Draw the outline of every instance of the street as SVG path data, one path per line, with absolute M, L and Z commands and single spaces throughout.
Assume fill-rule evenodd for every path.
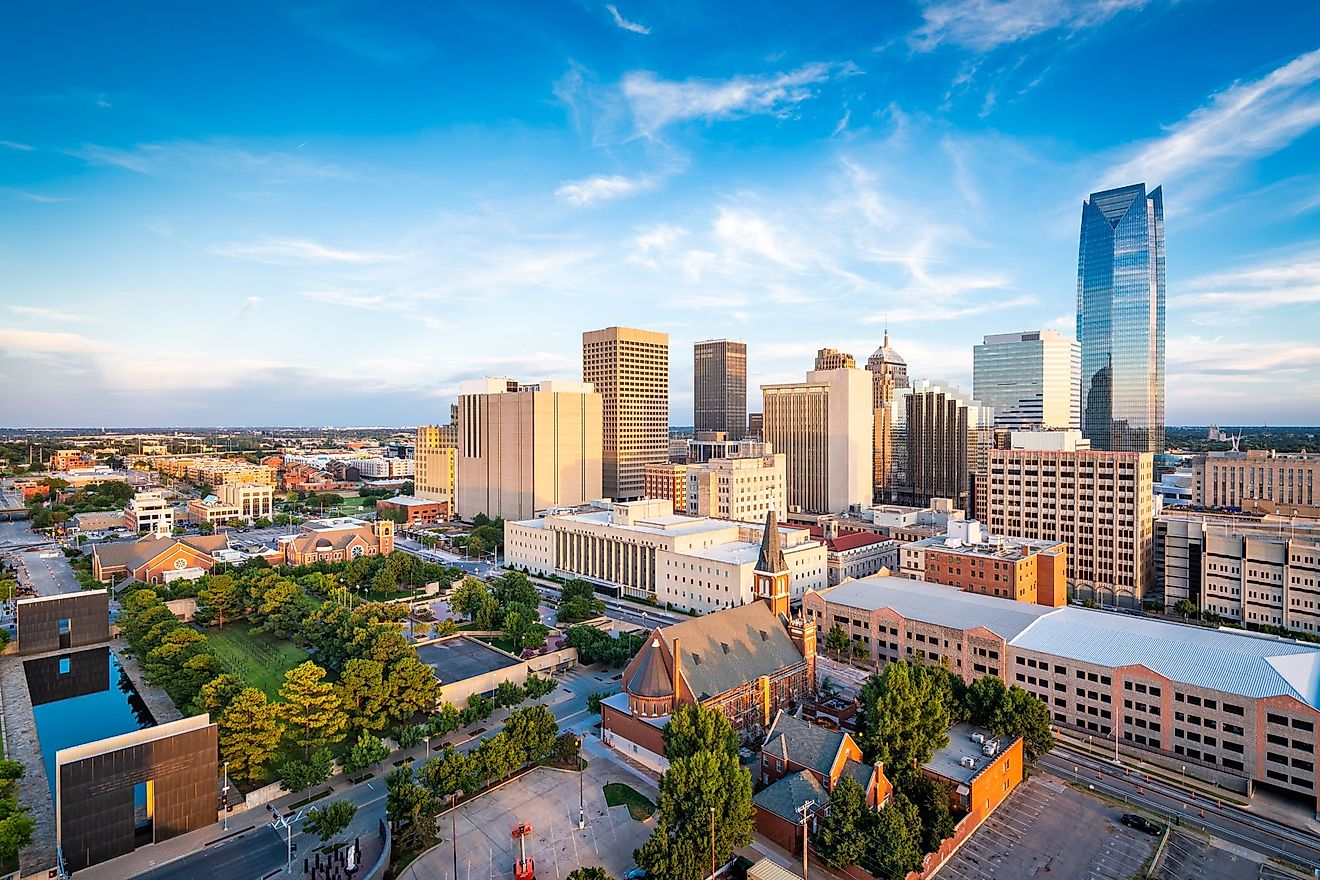
M 57 547 L 18 554 L 17 558 L 20 583 L 30 586 L 38 596 L 52 596 L 64 593 L 78 592 L 82 589 L 68 561 Z
M 1200 830 L 1265 855 L 1284 859 L 1310 870 L 1320 869 L 1320 837 L 1227 805 L 1217 806 L 1215 801 L 1156 780 L 1146 781 L 1139 769 L 1129 764 L 1117 765 L 1109 761 L 1094 759 L 1061 746 L 1039 760 L 1041 767 L 1060 779 L 1073 781 L 1093 787 L 1097 791 L 1143 807 L 1155 813 L 1178 821 L 1184 827 Z

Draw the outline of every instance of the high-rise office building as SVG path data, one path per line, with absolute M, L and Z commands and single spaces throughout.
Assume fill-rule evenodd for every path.
M 1165 250 L 1162 193 L 1160 186 L 1148 193 L 1143 183 L 1092 194 L 1082 207 L 1077 293 L 1077 336 L 1081 353 L 1080 401 L 1083 432 L 1096 450 L 1164 452 L 1165 288 Z
M 973 394 L 983 404 L 994 408 L 994 427 L 1018 430 L 1079 428 L 1080 347 L 1077 342 L 1047 329 L 985 336 L 982 344 L 974 346 Z
M 748 414 L 747 431 L 748 438 L 763 439 L 763 413 L 758 412 Z
M 845 368 L 850 369 L 857 367 L 853 355 L 831 348 L 818 349 L 814 364 L 814 371 L 825 371 Z
M 457 504 L 459 518 L 470 521 L 478 514 L 514 520 L 530 518 L 542 510 L 583 504 L 602 497 L 602 402 L 589 383 L 556 381 L 521 386 L 515 380 L 499 378 L 467 381 L 460 384 Z
M 1072 598 L 1097 600 L 1103 604 L 1138 608 L 1153 577 L 1153 456 L 1149 453 L 1123 453 L 1060 448 L 1054 441 L 1070 432 L 1050 432 L 1036 437 L 1050 442 L 1036 445 L 1017 442 L 1033 435 L 1014 433 L 1015 449 L 993 449 L 988 452 L 987 524 L 994 533 L 1015 537 L 1066 543 L 1067 547 L 1067 574 Z
M 733 439 L 741 438 L 746 430 L 747 414 L 747 347 L 745 342 L 723 339 L 698 342 L 694 345 L 694 431 L 699 432 L 708 431 L 723 432 Z
M 867 361 L 866 369 L 873 375 L 874 438 L 873 443 L 874 470 L 873 475 L 875 500 L 884 498 L 891 481 L 893 463 L 895 432 L 892 405 L 896 389 L 909 388 L 909 382 L 906 361 L 891 347 L 886 327 L 882 344 Z
M 603 491 L 605 496 L 617 501 L 641 499 L 644 495 L 645 464 L 668 461 L 669 343 L 668 334 L 624 327 L 610 327 L 583 333 L 583 381 L 590 383 L 601 397 L 603 408 Z
M 972 505 L 974 475 L 982 473 L 985 453 L 993 442 L 992 415 L 990 410 L 955 387 L 941 381 L 919 380 L 897 394 L 891 404 L 895 426 L 895 455 L 903 460 L 892 469 L 893 494 L 900 503 L 926 507 L 935 498 L 950 498 L 957 507 L 967 511 Z
M 785 454 L 787 473 L 787 505 L 811 513 L 840 513 L 852 507 L 870 507 L 872 494 L 872 441 L 873 431 L 872 376 L 862 369 L 843 369 L 809 372 L 804 383 L 763 385 L 764 409 L 763 437 L 776 453 Z
M 418 427 L 415 448 L 414 495 L 418 498 L 444 504 L 449 515 L 455 513 L 457 472 L 457 449 L 450 445 L 450 433 L 457 442 L 456 408 L 452 415 L 455 420 L 452 431 L 445 430 L 451 426 L 423 425 Z

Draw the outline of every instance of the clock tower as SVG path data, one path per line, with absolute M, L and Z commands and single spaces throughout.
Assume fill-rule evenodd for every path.
M 781 548 L 781 539 L 775 510 L 771 509 L 767 513 L 758 562 L 753 572 L 755 597 L 765 602 L 776 615 L 787 618 L 790 612 L 790 573 Z

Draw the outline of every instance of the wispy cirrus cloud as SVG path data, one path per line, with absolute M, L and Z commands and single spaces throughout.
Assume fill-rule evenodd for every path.
M 386 252 L 337 248 L 307 239 L 287 239 L 269 238 L 254 242 L 236 242 L 217 244 L 207 248 L 207 252 L 216 255 L 274 265 L 313 263 L 354 264 L 374 264 L 390 262 L 400 259 L 402 255 Z
M 616 26 L 624 30 L 641 35 L 649 35 L 651 32 L 651 27 L 626 19 L 613 4 L 607 4 L 605 8 L 609 11 Z
M 555 195 L 573 205 L 584 206 L 634 195 L 654 190 L 659 183 L 655 177 L 629 177 L 621 175 L 596 175 L 585 179 L 566 181 L 555 190 Z
M 6 140 L 0 140 L 0 147 L 23 152 L 31 152 L 35 149 L 33 146 L 23 143 Z
M 69 310 L 53 309 L 35 306 L 19 305 L 9 305 L 8 310 L 21 317 L 44 321 L 61 322 L 85 322 L 89 317 L 83 313 Z
M 1106 178 L 1118 186 L 1136 180 L 1165 181 L 1182 179 L 1274 153 L 1320 124 L 1320 48 L 1297 57 L 1255 81 L 1238 82 L 1211 96 L 1210 101 L 1167 129 L 1167 134 L 1143 144 L 1136 153 L 1111 170 Z
M 10 329 L 0 329 L 0 352 L 16 355 L 34 356 L 64 354 L 84 354 L 105 351 L 109 344 L 74 333 Z
M 727 79 L 662 80 L 651 71 L 634 71 L 625 75 L 620 85 L 622 94 L 628 105 L 638 134 L 651 138 L 669 125 L 695 120 L 714 121 L 756 115 L 785 115 L 815 95 L 814 88 L 835 76 L 855 73 L 858 69 L 852 64 L 811 63 L 791 71 L 761 76 L 737 76 Z
M 263 301 L 262 297 L 253 295 L 246 298 L 239 307 L 234 316 L 236 320 L 241 319 L 246 317 L 259 308 Z
M 908 37 L 908 45 L 918 52 L 932 51 L 943 45 L 952 45 L 979 52 L 989 52 L 1003 46 L 1027 40 L 1040 34 L 1059 29 L 1076 32 L 1103 24 L 1123 12 L 1143 9 L 1151 0 L 934 0 L 923 3 L 921 26 Z
M 32 202 L 44 204 L 49 204 L 65 202 L 73 200 L 72 197 L 64 196 L 56 196 L 47 194 L 37 193 L 19 189 L 8 189 L 7 191 L 16 198 Z
M 351 172 L 338 164 L 318 161 L 295 150 L 259 150 L 231 144 L 193 141 L 174 141 L 155 143 L 142 143 L 126 148 L 85 142 L 78 147 L 61 151 L 96 167 L 119 167 L 142 175 L 177 167 L 198 167 L 213 171 L 265 174 L 279 179 L 290 177 L 345 180 L 353 176 Z
M 1213 273 L 1194 278 L 1180 285 L 1184 292 L 1170 298 L 1173 304 L 1201 309 L 1224 309 L 1235 313 L 1260 311 L 1291 306 L 1320 304 L 1320 250 L 1276 256 L 1246 267 Z

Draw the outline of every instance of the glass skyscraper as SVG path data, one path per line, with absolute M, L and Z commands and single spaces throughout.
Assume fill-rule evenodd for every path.
M 973 396 L 984 405 L 994 407 L 994 427 L 1019 430 L 1079 429 L 1080 350 L 1077 342 L 1048 329 L 985 336 L 982 344 L 974 346 Z
M 1077 294 L 1077 336 L 1081 349 L 1081 398 L 1082 430 L 1094 449 L 1162 453 L 1164 449 L 1165 289 L 1165 250 L 1162 193 L 1159 186 L 1148 193 L 1144 183 L 1091 194 L 1082 207 Z

